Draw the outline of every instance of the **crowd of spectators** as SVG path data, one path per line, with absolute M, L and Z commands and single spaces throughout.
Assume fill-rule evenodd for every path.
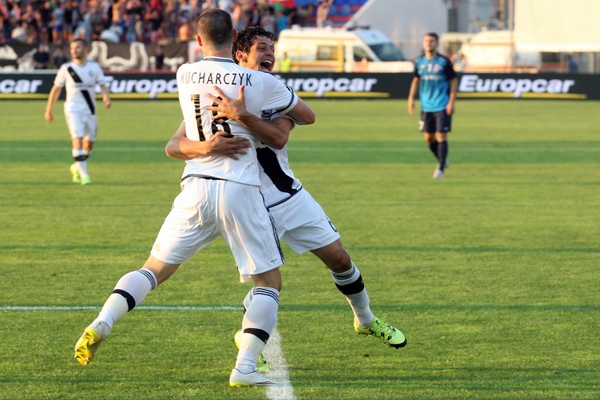
M 208 8 L 219 7 L 230 12 L 236 28 L 241 29 L 247 26 L 260 25 L 276 34 L 294 24 L 304 26 L 308 25 L 315 14 L 320 1 L 316 0 L 314 4 L 301 7 L 285 7 L 276 0 L 0 0 L 0 45 L 17 43 L 28 44 L 49 44 L 58 45 L 68 42 L 74 38 L 83 38 L 88 41 L 99 40 L 114 43 L 124 43 L 139 42 L 163 45 L 193 40 L 195 36 L 195 21 L 200 12 Z

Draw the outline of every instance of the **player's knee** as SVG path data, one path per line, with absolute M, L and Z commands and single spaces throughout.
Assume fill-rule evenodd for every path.
M 327 267 L 332 271 L 336 273 L 341 273 L 350 270 L 352 267 L 352 263 L 350 255 L 346 252 L 341 245 L 335 248 L 326 262 Z

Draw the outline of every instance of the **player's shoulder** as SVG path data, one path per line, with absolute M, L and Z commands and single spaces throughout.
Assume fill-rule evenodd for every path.
M 436 56 L 441 62 L 448 64 L 452 64 L 451 60 L 446 56 L 438 53 Z
M 427 61 L 425 54 L 422 54 L 416 57 L 414 62 L 417 64 L 419 63 L 423 63 L 423 62 Z
M 96 61 L 87 59 L 83 65 L 84 68 L 95 69 L 101 69 L 101 67 L 99 63 Z M 72 64 L 72 61 L 71 62 Z

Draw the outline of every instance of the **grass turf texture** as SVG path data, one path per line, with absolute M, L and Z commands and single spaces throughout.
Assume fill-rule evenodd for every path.
M 345 246 L 364 275 L 375 314 L 400 327 L 408 337 L 408 347 L 397 351 L 353 332 L 351 311 L 323 265 L 312 255 L 298 256 L 284 245 L 287 261 L 282 270 L 284 280 L 278 326 L 297 399 L 597 399 L 600 395 L 600 296 L 598 292 L 600 247 L 600 147 L 598 102 L 534 101 L 459 101 L 450 138 L 451 167 L 442 181 L 430 178 L 436 163 L 416 129 L 418 117 L 406 115 L 406 101 L 311 101 L 319 119 L 312 128 L 298 127 L 291 136 L 289 151 L 293 169 L 340 230 Z M 44 102 L 1 102 L 0 159 L 0 260 L 0 399 L 266 399 L 264 388 L 232 389 L 226 384 L 236 353 L 232 338 L 241 321 L 241 310 L 134 310 L 119 322 L 91 365 L 84 368 L 72 359 L 72 349 L 84 327 L 96 317 L 97 310 L 9 311 L 6 306 L 101 306 L 122 274 L 141 267 L 176 194 L 183 163 L 164 157 L 163 147 L 182 119 L 177 102 L 115 101 L 111 110 L 99 109 L 99 139 L 88 164 L 93 184 L 83 187 L 70 182 L 70 145 L 60 103 L 55 107 L 56 120 L 50 127 L 43 122 Z M 148 296 L 143 306 L 238 307 L 250 286 L 238 284 L 233 258 L 221 239 L 188 262 L 170 280 Z

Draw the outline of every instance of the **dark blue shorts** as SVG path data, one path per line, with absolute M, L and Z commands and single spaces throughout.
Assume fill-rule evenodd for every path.
M 421 112 L 421 118 L 419 122 L 419 130 L 424 133 L 429 133 L 431 134 L 439 132 L 443 133 L 447 133 L 451 131 L 451 116 L 447 116 L 446 110 L 435 112 Z

